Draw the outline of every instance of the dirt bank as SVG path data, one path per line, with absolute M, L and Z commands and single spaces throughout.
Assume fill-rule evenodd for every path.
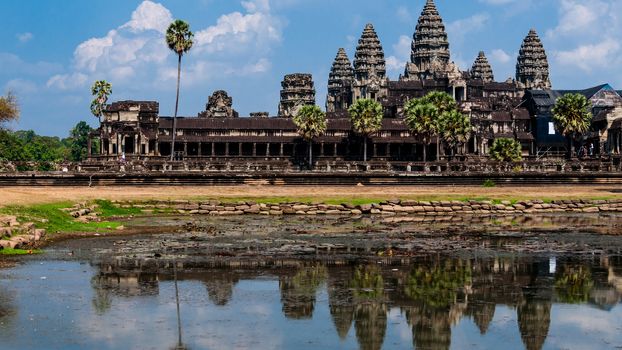
M 432 186 L 369 187 L 345 186 L 312 187 L 302 186 L 225 186 L 201 187 L 54 187 L 10 187 L 0 188 L 0 207 L 11 205 L 28 205 L 66 201 L 73 202 L 95 199 L 125 200 L 166 199 L 212 199 L 243 198 L 248 199 L 272 197 L 279 197 L 297 199 L 301 198 L 321 201 L 329 199 L 337 199 L 349 201 L 359 198 L 370 198 L 384 200 L 394 198 L 424 200 L 444 199 L 485 198 L 504 200 L 541 198 L 546 199 L 566 199 L 570 198 L 581 199 L 622 198 L 622 186 L 613 185 L 607 186 L 563 185 L 565 186 L 508 186 L 489 188 L 477 186 L 444 187 Z

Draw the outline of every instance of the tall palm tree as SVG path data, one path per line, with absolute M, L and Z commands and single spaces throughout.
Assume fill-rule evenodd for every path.
M 404 105 L 405 117 L 405 122 L 410 131 L 421 136 L 424 142 L 423 155 L 423 161 L 427 162 L 427 146 L 430 144 L 433 137 L 438 135 L 439 129 L 439 113 L 437 108 L 431 103 L 426 103 L 422 104 L 416 99 L 411 99 Z
M 193 45 L 193 39 L 194 35 L 190 30 L 189 24 L 182 20 L 178 19 L 171 23 L 166 32 L 166 42 L 169 48 L 178 55 L 177 87 L 176 94 L 175 113 L 174 113 L 172 133 L 171 154 L 170 160 L 173 161 L 175 149 L 176 131 L 176 123 L 179 101 L 180 80 L 181 72 L 181 62 L 183 54 L 188 52 Z
M 370 135 L 379 131 L 382 127 L 383 111 L 381 104 L 376 101 L 369 99 L 359 99 L 347 110 L 351 121 L 353 131 L 363 136 L 364 140 L 364 161 L 367 162 L 367 147 L 368 139 Z
M 312 147 L 313 139 L 325 133 L 327 126 L 326 115 L 318 106 L 312 105 L 304 105 L 293 118 L 293 122 L 297 126 L 298 132 L 308 143 L 309 151 L 309 167 L 313 167 L 312 154 Z
M 93 100 L 90 107 L 93 115 L 98 118 L 102 117 L 103 112 L 109 97 L 112 92 L 112 88 L 111 84 L 104 80 L 98 80 L 92 85 L 91 92 L 94 99 Z
M 453 156 L 454 154 L 454 150 L 466 142 L 469 138 L 473 130 L 469 116 L 462 113 L 457 110 L 452 110 L 441 114 L 439 132 L 441 137 L 447 144 L 450 148 Z
M 445 113 L 450 111 L 457 110 L 458 106 L 455 100 L 452 96 L 447 93 L 438 91 L 432 91 L 420 99 L 422 104 L 429 103 L 435 106 L 439 112 L 439 116 Z
M 574 153 L 574 140 L 589 130 L 593 116 L 591 112 L 592 104 L 584 95 L 578 94 L 566 94 L 557 100 L 555 105 L 552 110 L 553 120 L 558 131 L 568 139 L 568 156 L 570 160 Z

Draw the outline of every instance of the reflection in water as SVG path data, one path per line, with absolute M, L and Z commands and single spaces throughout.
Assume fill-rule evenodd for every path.
M 285 275 L 280 277 L 279 282 L 281 293 L 281 298 L 283 311 L 286 317 L 290 319 L 308 319 L 312 318 L 316 299 L 316 293 L 318 289 L 325 280 L 327 272 L 326 267 L 320 264 L 301 268 L 292 276 Z
M 187 327 L 203 323 L 199 315 L 218 313 L 216 324 L 209 322 L 207 330 L 225 324 L 227 330 L 243 316 L 236 307 L 253 310 L 260 324 L 274 324 L 266 338 L 297 325 L 310 326 L 315 321 L 326 325 L 328 310 L 332 319 L 329 329 L 335 340 L 323 334 L 317 337 L 329 342 L 321 345 L 330 348 L 356 341 L 361 349 L 397 348 L 395 324 L 402 322 L 407 337 L 405 341 L 417 349 L 447 349 L 464 345 L 464 327 L 457 341 L 452 332 L 469 318 L 479 330 L 469 336 L 469 344 L 477 344 L 481 347 L 495 347 L 488 343 L 477 343 L 499 335 L 499 327 L 511 327 L 516 337 L 514 345 L 537 350 L 560 345 L 547 342 L 553 333 L 557 342 L 560 337 L 559 330 L 567 320 L 555 319 L 555 304 L 566 304 L 566 311 L 579 306 L 590 306 L 593 312 L 618 312 L 622 294 L 622 258 L 615 256 L 587 260 L 572 258 L 557 258 L 555 265 L 548 258 L 506 257 L 460 259 L 452 258 L 421 258 L 402 266 L 367 264 L 347 266 L 330 266 L 309 262 L 265 269 L 201 269 L 196 267 L 179 270 L 180 296 L 184 326 L 184 341 L 194 348 L 218 348 L 217 344 L 198 345 L 196 331 Z M 101 320 L 112 314 L 118 316 L 119 306 L 139 302 L 151 316 L 160 305 L 155 302 L 162 291 L 165 300 L 170 300 L 170 284 L 160 286 L 161 282 L 172 283 L 173 274 L 170 263 L 148 269 L 135 262 L 120 263 L 114 262 L 96 264 L 97 270 L 91 280 L 92 312 Z M 8 292 L 0 284 L 0 322 L 6 323 L 14 314 Z M 245 299 L 254 286 L 260 286 L 274 305 Z M 186 291 L 193 289 L 193 280 L 197 286 L 191 297 L 203 300 L 202 307 L 189 307 Z M 497 323 L 510 312 L 514 318 Z M 286 343 L 274 348 L 293 346 Z M 232 348 L 232 343 L 220 348 Z M 277 321 L 270 310 L 279 316 Z M 304 332 L 315 332 L 312 327 Z M 577 329 L 565 328 L 571 333 Z

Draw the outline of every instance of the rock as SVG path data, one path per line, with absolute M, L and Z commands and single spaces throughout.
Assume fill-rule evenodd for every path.
M 353 209 L 349 212 L 353 215 L 362 215 L 362 211 L 357 209 Z
M 43 229 L 35 229 L 34 232 L 34 239 L 35 241 L 39 241 L 45 237 L 46 231 Z
M 601 210 L 597 207 L 587 207 L 582 209 L 582 211 L 585 213 L 597 213 Z
M 379 209 L 371 209 L 371 214 L 378 215 L 376 214 L 380 214 L 383 212 Z
M 364 213 L 369 213 L 372 209 L 372 205 L 370 204 L 363 204 L 359 206 L 359 209 Z
M 283 215 L 283 211 L 279 210 L 270 210 L 269 213 L 269 215 L 274 215 L 276 216 Z
M 118 230 L 120 231 L 125 229 L 125 226 L 121 225 L 122 226 L 119 226 L 115 229 Z

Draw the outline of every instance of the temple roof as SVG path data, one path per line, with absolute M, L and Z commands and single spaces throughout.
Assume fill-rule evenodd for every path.
M 433 0 L 427 0 L 423 10 L 418 20 L 418 23 L 413 37 L 411 58 L 411 62 L 419 66 L 422 62 L 427 61 L 439 60 L 443 64 L 449 63 L 450 57 L 448 37 L 441 17 Z
M 106 107 L 106 112 L 115 112 L 137 110 L 135 111 L 158 113 L 159 111 L 159 103 L 156 101 L 139 101 L 127 100 L 125 101 L 120 101 L 114 102 Z
M 494 81 L 494 77 L 492 68 L 487 59 L 484 52 L 480 51 L 472 67 L 471 72 L 471 78 L 481 80 L 486 83 Z
M 383 48 L 372 24 L 367 24 L 358 43 L 355 55 L 354 64 L 354 70 L 356 79 L 361 80 L 367 79 L 373 76 L 384 78 L 386 75 L 386 63 Z
M 345 50 L 342 48 L 340 48 L 334 61 L 329 75 L 328 86 L 329 90 L 332 88 L 340 88 L 346 86 L 353 80 L 354 76 L 354 70 Z
M 535 30 L 531 29 L 523 41 L 519 53 L 516 69 L 516 80 L 525 85 L 526 88 L 547 89 L 551 89 L 551 83 L 549 77 L 549 66 L 547 56 L 545 50 L 539 37 Z

